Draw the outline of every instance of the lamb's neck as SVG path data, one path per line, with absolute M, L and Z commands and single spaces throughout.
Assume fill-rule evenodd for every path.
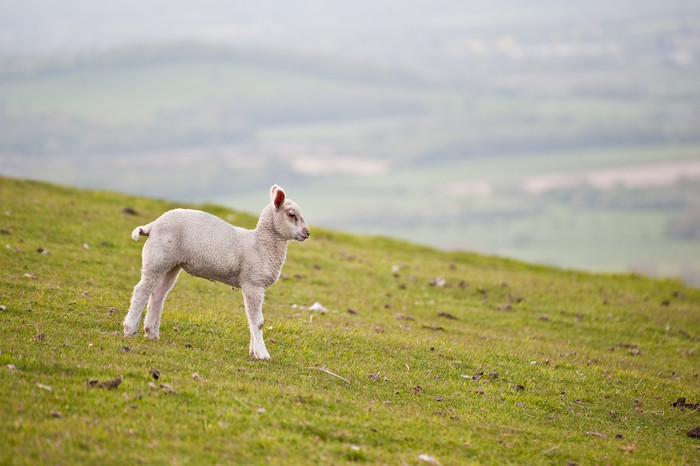
M 276 270 L 281 270 L 286 258 L 287 244 L 287 240 L 278 235 L 274 229 L 273 220 L 269 212 L 263 211 L 254 232 L 254 239 L 255 247 L 260 257 L 264 259 L 270 266 Z

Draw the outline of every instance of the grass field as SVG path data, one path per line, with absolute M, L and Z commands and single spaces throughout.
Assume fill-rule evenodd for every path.
M 699 410 L 671 406 L 679 398 L 700 403 L 699 374 L 700 292 L 671 280 L 651 280 L 635 275 L 597 275 L 544 267 L 468 253 L 448 253 L 384 238 L 351 235 L 313 228 L 310 241 L 291 245 L 281 281 L 269 289 L 264 309 L 270 362 L 251 361 L 247 354 L 248 336 L 240 293 L 217 284 L 183 275 L 166 303 L 160 340 L 125 339 L 121 327 L 133 285 L 138 281 L 141 245 L 129 239 L 130 231 L 176 205 L 166 202 L 99 191 L 86 191 L 0 177 L 0 464 L 148 463 L 153 464 L 314 464 L 318 463 L 427 464 L 426 460 L 447 464 L 697 464 L 699 441 L 685 434 L 700 424 Z M 198 206 L 234 223 L 252 228 L 256 218 L 212 205 Z M 323 314 L 305 309 L 317 301 L 329 310 Z M 122 376 L 122 382 L 113 390 L 99 385 Z M 443 287 L 429 284 L 443 276 Z M 130 206 L 137 215 L 123 213 Z

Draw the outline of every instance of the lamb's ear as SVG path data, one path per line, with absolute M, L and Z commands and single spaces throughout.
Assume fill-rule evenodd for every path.
M 285 193 L 283 189 L 277 185 L 273 185 L 271 189 L 271 200 L 274 206 L 279 209 L 282 204 L 284 203 L 285 199 Z

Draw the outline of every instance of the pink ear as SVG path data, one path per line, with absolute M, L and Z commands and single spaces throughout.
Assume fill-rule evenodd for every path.
M 285 193 L 283 189 L 275 185 L 274 187 L 273 185 L 272 191 L 273 203 L 276 208 L 280 208 L 280 206 L 284 203 L 285 199 Z

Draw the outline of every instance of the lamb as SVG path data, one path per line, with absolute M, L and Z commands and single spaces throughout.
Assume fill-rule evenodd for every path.
M 310 237 L 310 230 L 297 204 L 286 197 L 285 191 L 275 184 L 270 191 L 271 203 L 264 208 L 253 231 L 234 226 L 215 216 L 198 210 L 182 209 L 170 210 L 151 223 L 135 228 L 131 237 L 137 242 L 140 236 L 148 236 L 142 252 L 142 269 L 140 282 L 134 287 L 130 308 L 123 323 L 125 336 L 130 337 L 137 335 L 140 318 L 147 301 L 148 306 L 144 324 L 145 336 L 150 339 L 158 338 L 164 301 L 183 269 L 191 275 L 217 281 L 242 290 L 251 337 L 249 352 L 254 359 L 270 359 L 263 338 L 263 320 L 262 307 L 265 290 L 278 281 L 286 256 L 288 240 L 304 241 Z

